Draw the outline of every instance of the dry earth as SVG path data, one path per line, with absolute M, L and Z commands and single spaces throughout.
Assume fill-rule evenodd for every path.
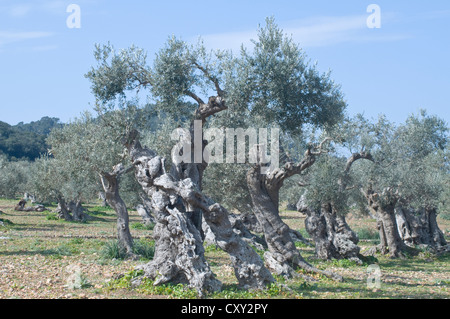
M 58 220 L 49 220 L 46 213 L 13 211 L 15 201 L 0 200 L 0 219 L 5 221 L 4 226 L 0 226 L 0 299 L 13 298 L 38 299 L 91 298 L 110 298 L 121 299 L 144 298 L 167 298 L 167 296 L 146 295 L 132 290 L 107 290 L 108 282 L 121 274 L 128 272 L 144 261 L 130 261 L 108 260 L 101 257 L 101 251 L 105 243 L 116 237 L 115 213 L 109 210 L 90 214 L 94 218 L 86 223 L 71 223 Z M 381 287 L 372 291 L 366 289 L 367 269 L 360 266 L 350 267 L 334 262 L 320 262 L 313 259 L 313 249 L 308 247 L 300 247 L 302 255 L 317 266 L 332 270 L 344 276 L 347 281 L 339 284 L 328 281 L 321 282 L 301 294 L 306 298 L 450 298 L 450 271 L 449 258 L 438 259 L 426 253 L 414 259 L 400 261 L 379 257 L 381 272 Z M 235 281 L 228 257 L 222 253 L 210 253 L 208 257 L 214 271 L 223 282 L 228 283 Z M 304 218 L 296 212 L 283 212 L 283 218 L 293 229 L 304 230 Z M 362 228 L 375 228 L 374 220 L 354 218 L 348 218 L 349 224 L 356 230 Z M 132 235 L 136 238 L 148 238 L 152 235 L 150 230 L 132 228 Z M 450 221 L 438 218 L 440 226 L 449 241 Z M 140 223 L 140 218 L 135 211 L 130 211 L 130 225 Z M 361 246 L 363 250 L 374 244 L 370 242 L 362 242 Z

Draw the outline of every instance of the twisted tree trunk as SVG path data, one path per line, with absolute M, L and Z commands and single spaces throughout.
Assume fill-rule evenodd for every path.
M 351 230 L 345 219 L 345 216 L 337 214 L 331 204 L 323 204 L 320 211 L 309 209 L 301 211 L 307 215 L 305 222 L 305 228 L 314 240 L 315 244 L 315 253 L 317 258 L 326 260 L 337 259 L 349 259 L 361 264 L 360 248 L 357 246 L 359 239 L 355 232 Z
M 82 203 L 80 199 L 78 199 L 74 201 L 70 201 L 67 205 L 69 210 L 72 214 L 73 220 L 78 221 L 85 221 L 87 218 L 86 214 L 84 214 L 84 209 L 82 205 Z
M 206 291 L 218 291 L 221 287 L 221 283 L 214 276 L 205 258 L 201 234 L 192 218 L 193 213 L 197 210 L 202 212 L 205 220 L 213 233 L 216 241 L 220 248 L 229 253 L 240 286 L 247 289 L 259 289 L 274 281 L 270 273 L 264 266 L 263 262 L 254 250 L 237 235 L 233 231 L 227 210 L 202 194 L 199 189 L 196 182 L 189 178 L 180 178 L 180 173 L 176 176 L 166 173 L 164 165 L 165 160 L 150 150 L 142 148 L 137 138 L 137 133 L 133 134 L 127 144 L 135 170 L 136 177 L 145 192 L 152 201 L 152 209 L 155 215 L 156 223 L 154 230 L 155 246 L 155 255 L 152 261 L 141 267 L 147 276 L 155 279 L 155 284 L 170 282 L 178 282 L 188 284 L 202 294 Z
M 72 215 L 69 212 L 69 210 L 63 197 L 59 196 L 57 199 L 58 205 L 56 212 L 58 216 L 58 218 L 61 218 L 67 221 L 72 221 L 73 219 Z
M 352 230 L 345 220 L 345 216 L 337 212 L 333 203 L 322 203 L 320 209 L 309 208 L 304 202 L 304 194 L 297 204 L 297 210 L 306 214 L 305 227 L 308 232 L 314 240 L 316 257 L 320 259 L 330 260 L 331 259 L 349 259 L 361 264 L 362 262 L 360 253 L 360 249 L 357 245 L 359 241 L 357 234 Z M 351 167 L 357 160 L 364 159 L 373 161 L 371 154 L 363 151 L 357 153 L 353 153 L 347 160 L 343 172 L 338 181 L 338 191 L 342 194 L 348 190 L 349 176 Z
M 362 191 L 366 198 L 367 199 L 369 208 L 376 217 L 377 219 L 377 226 L 380 236 L 380 244 L 376 249 L 384 254 L 388 252 L 391 258 L 404 258 L 406 253 L 409 254 L 416 254 L 415 250 L 407 246 L 402 240 L 399 233 L 395 213 L 395 208 L 398 201 L 399 200 L 398 193 L 394 192 L 392 188 L 385 188 L 381 194 L 375 193 L 370 186 L 367 192 Z
M 153 260 L 139 268 L 144 270 L 144 275 L 153 279 L 155 285 L 166 283 L 178 283 L 187 284 L 196 289 L 200 295 L 209 291 L 218 291 L 221 287 L 221 283 L 215 277 L 206 261 L 200 233 L 191 220 L 191 207 L 185 207 L 180 196 L 173 191 L 155 184 L 156 178 L 173 182 L 173 177 L 166 173 L 164 165 L 164 159 L 156 155 L 153 151 L 141 147 L 136 131 L 130 135 L 127 145 L 135 171 L 135 176 L 146 194 L 151 200 L 152 208 L 156 221 L 153 231 L 153 235 L 155 242 L 155 252 Z
M 19 202 L 15 207 L 14 209 L 17 211 L 22 211 L 29 212 L 33 211 L 38 212 L 42 212 L 48 210 L 44 205 L 37 205 L 30 207 L 25 207 L 26 203 L 26 201 L 27 200 L 23 199 L 19 201 Z
M 117 231 L 119 243 L 126 251 L 128 257 L 135 260 L 136 256 L 133 251 L 133 239 L 130 232 L 129 225 L 129 217 L 127 208 L 125 203 L 120 196 L 119 189 L 119 179 L 122 174 L 126 172 L 121 164 L 116 166 L 115 166 L 112 173 L 104 172 L 100 173 L 103 188 L 105 192 L 105 198 L 108 204 L 115 210 L 117 217 Z
M 290 234 L 290 228 L 282 220 L 279 214 L 279 191 L 282 186 L 285 179 L 299 173 L 314 164 L 316 159 L 316 155 L 320 154 L 323 141 L 316 152 L 312 148 L 308 149 L 303 160 L 298 163 L 287 162 L 282 168 L 277 168 L 266 174 L 261 174 L 261 166 L 258 164 L 251 168 L 247 175 L 247 182 L 251 196 L 253 206 L 255 215 L 264 231 L 265 239 L 268 245 L 268 251 L 264 255 L 267 267 L 276 274 L 288 277 L 296 276 L 296 268 L 299 267 L 309 272 L 319 273 L 337 280 L 342 280 L 342 276 L 326 271 L 320 270 L 307 263 L 296 248 L 293 240 Z
M 436 221 L 436 208 L 424 208 L 416 212 L 403 207 L 398 207 L 395 211 L 397 225 L 400 236 L 404 243 L 413 248 L 415 245 L 429 248 L 434 251 L 439 252 L 448 249 L 446 240 Z

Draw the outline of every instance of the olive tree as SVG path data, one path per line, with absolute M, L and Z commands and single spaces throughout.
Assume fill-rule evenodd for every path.
M 369 161 L 365 161 L 360 176 L 360 189 L 369 209 L 376 218 L 381 242 L 378 249 L 385 253 L 389 252 L 392 257 L 401 257 L 408 253 L 414 253 L 410 246 L 406 245 L 407 241 L 405 236 L 411 227 L 406 225 L 416 224 L 429 229 L 421 234 L 429 233 L 434 235 L 439 241 L 438 247 L 444 245 L 443 236 L 438 235 L 440 231 L 436 230 L 437 225 L 435 217 L 440 197 L 445 188 L 444 181 L 448 173 L 445 154 L 448 128 L 442 120 L 434 116 L 428 116 L 423 110 L 419 116 L 411 115 L 404 124 L 396 125 L 388 121 L 383 115 L 373 124 L 359 115 L 353 123 L 355 133 L 344 142 L 348 147 L 358 147 L 370 154 Z M 410 218 L 409 210 L 426 212 L 426 218 Z M 402 221 L 402 225 L 398 224 L 397 220 Z M 431 240 L 423 239 L 428 242 Z
M 75 206 L 74 214 L 70 215 L 70 209 L 67 205 L 71 202 L 80 203 L 80 200 L 86 190 L 83 186 L 91 187 L 92 185 L 77 184 L 76 176 L 74 180 L 63 167 L 66 165 L 62 159 L 57 159 L 48 154 L 46 154 L 35 160 L 30 177 L 30 191 L 35 195 L 37 200 L 41 202 L 51 202 L 56 201 L 58 204 L 57 212 L 59 217 L 69 221 L 75 220 L 82 221 L 85 216 Z M 84 181 L 81 178 L 79 181 Z
M 307 182 L 304 186 L 305 190 L 297 204 L 298 211 L 306 214 L 305 225 L 306 230 L 314 240 L 316 256 L 321 259 L 340 259 L 345 258 L 361 263 L 360 249 L 357 245 L 359 241 L 357 234 L 353 231 L 347 223 L 345 217 L 349 210 L 352 198 L 352 194 L 355 190 L 355 187 L 351 169 L 355 162 L 362 159 L 371 159 L 371 155 L 364 152 L 360 152 L 351 154 L 347 159 L 341 155 L 333 154 L 329 154 L 322 156 L 307 175 Z
M 72 184 L 76 184 L 75 189 L 83 188 L 84 200 L 92 199 L 102 189 L 105 193 L 106 202 L 115 210 L 117 217 L 117 230 L 119 242 L 126 250 L 129 256 L 133 257 L 133 242 L 129 228 L 129 219 L 127 206 L 121 195 L 125 188 L 119 193 L 119 182 L 123 175 L 131 171 L 131 166 L 125 167 L 126 160 L 120 135 L 115 130 L 116 126 L 110 124 L 120 120 L 124 124 L 123 118 L 131 115 L 119 110 L 114 113 L 104 114 L 100 117 L 95 119 L 88 113 L 59 129 L 54 129 L 47 140 L 51 147 L 51 154 L 60 165 L 59 169 L 63 171 Z M 79 194 L 70 195 L 67 191 L 62 196 L 70 198 L 76 196 L 80 200 Z M 131 191 L 136 192 L 138 188 L 131 185 Z
M 268 19 L 266 26 L 259 29 L 258 38 L 254 43 L 252 50 L 242 50 L 238 65 L 246 71 L 241 71 L 234 82 L 242 83 L 242 92 L 246 93 L 244 106 L 250 117 L 258 119 L 259 125 L 277 127 L 285 134 L 301 134 L 306 124 L 325 130 L 340 121 L 346 106 L 339 88 L 330 78 L 330 73 L 321 74 L 314 65 L 308 63 L 304 54 L 297 44 L 277 27 L 272 19 Z M 291 238 L 289 228 L 281 219 L 279 213 L 279 192 L 285 180 L 295 175 L 300 174 L 313 165 L 325 148 L 329 140 L 325 137 L 322 141 L 308 144 L 303 156 L 297 154 L 299 160 L 293 161 L 289 158 L 278 167 L 267 168 L 269 164 L 257 163 L 250 168 L 247 174 L 247 183 L 252 200 L 253 211 L 263 228 L 269 250 L 265 255 L 266 264 L 275 272 L 287 276 L 293 276 L 295 267 L 300 267 L 308 271 L 319 272 L 340 280 L 340 276 L 316 269 L 303 259 Z M 247 85 L 243 84 L 245 76 Z M 265 175 L 260 169 L 265 169 Z
M 191 46 L 180 40 L 172 37 L 156 56 L 152 67 L 146 65 L 146 56 L 143 51 L 134 47 L 116 52 L 110 45 L 98 46 L 95 55 L 99 64 L 86 75 L 92 82 L 93 91 L 102 107 L 111 108 L 114 101 L 141 89 L 148 89 L 149 97 L 154 99 L 158 110 L 173 118 L 184 119 L 184 131 L 181 127 L 173 133 L 184 146 L 171 154 L 171 166 L 164 157 L 158 156 L 156 152 L 141 145 L 138 132 L 133 129 L 122 130 L 125 145 L 135 170 L 136 179 L 152 201 L 152 207 L 157 222 L 154 229 L 155 245 L 155 258 L 143 267 L 145 275 L 155 279 L 155 284 L 170 282 L 186 283 L 197 289 L 201 295 L 205 291 L 212 291 L 220 289 L 221 283 L 217 280 L 205 258 L 201 230 L 202 215 L 214 233 L 218 246 L 229 253 L 240 285 L 249 288 L 261 288 L 274 281 L 271 275 L 256 252 L 238 236 L 232 230 L 227 210 L 202 193 L 203 174 L 208 164 L 203 158 L 197 159 L 198 154 L 202 155 L 206 145 L 203 135 L 203 129 L 211 117 L 228 109 L 227 93 L 222 88 L 224 66 L 229 63 L 229 57 L 220 53 L 207 53 L 202 44 Z M 201 96 L 210 92 L 214 94 L 206 100 Z
M 33 163 L 29 161 L 8 161 L 6 156 L 0 156 L 0 196 L 8 198 L 14 198 L 19 195 L 22 196 L 24 193 L 29 191 L 29 187 L 28 187 L 31 170 Z
M 406 123 L 397 129 L 396 140 L 401 146 L 404 159 L 398 167 L 402 173 L 400 197 L 396 213 L 397 224 L 401 238 L 408 246 L 422 245 L 438 251 L 446 248 L 447 243 L 442 232 L 439 228 L 436 220 L 439 205 L 446 187 L 445 183 L 448 178 L 449 172 L 448 146 L 448 125 L 442 120 L 435 116 L 429 116 L 423 110 L 420 115 L 408 117 Z

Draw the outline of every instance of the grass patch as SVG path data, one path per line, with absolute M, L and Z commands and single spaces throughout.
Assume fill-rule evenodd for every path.
M 141 230 L 153 230 L 153 229 L 155 225 L 154 223 L 146 225 L 141 222 L 134 222 L 130 224 L 130 228 L 132 229 Z
M 73 247 L 67 244 L 63 244 L 58 247 L 54 248 L 46 249 L 39 251 L 39 253 L 45 256 L 46 255 L 51 256 L 55 258 L 60 258 L 64 256 L 70 256 L 75 255 L 80 253 L 79 249 Z
M 142 294 L 148 295 L 167 296 L 168 298 L 183 299 L 195 299 L 199 298 L 198 292 L 194 289 L 182 284 L 165 284 L 154 286 L 154 280 L 143 276 L 144 274 L 142 270 L 132 270 L 119 278 L 111 280 L 108 284 L 107 290 L 126 289 L 131 289 L 131 282 L 139 277 L 140 284 L 134 289 Z M 265 290 L 251 290 L 239 288 L 237 284 L 224 284 L 220 292 L 207 293 L 202 297 L 212 299 L 250 299 L 273 298 L 302 298 L 302 291 L 306 290 L 310 290 L 316 287 L 306 282 L 302 282 L 295 285 L 294 289 L 288 288 L 287 285 L 277 282 L 270 284 Z
M 365 227 L 363 228 L 357 229 L 356 232 L 358 236 L 359 239 L 366 240 L 378 240 L 378 242 L 380 238 L 379 236 L 379 232 L 375 229 L 367 227 Z
M 47 213 L 46 216 L 46 220 L 59 220 L 59 219 L 56 213 Z
M 4 219 L 0 218 L 0 227 L 2 227 L 13 226 L 14 224 L 14 223 L 7 219 Z
M 117 260 L 124 260 L 128 258 L 128 256 L 125 248 L 120 244 L 118 240 L 112 240 L 105 243 L 105 244 L 100 252 L 100 256 L 104 259 Z M 154 241 L 144 240 L 146 239 L 134 240 L 133 248 L 133 252 L 137 255 L 139 255 L 141 260 L 149 260 L 153 259 L 154 253 Z

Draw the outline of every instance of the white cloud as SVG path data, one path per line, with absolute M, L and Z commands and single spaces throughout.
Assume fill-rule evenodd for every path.
M 369 42 L 396 41 L 410 37 L 404 34 L 377 34 L 368 28 L 366 23 L 368 15 L 357 15 L 355 16 L 327 17 L 317 17 L 288 22 L 280 25 L 284 33 L 292 37 L 295 42 L 299 43 L 300 47 L 304 48 L 311 47 L 323 47 L 341 43 L 358 42 Z M 243 43 L 245 47 L 251 47 L 251 39 L 257 39 L 257 31 L 244 30 L 240 32 L 219 33 L 202 36 L 203 41 L 207 47 L 218 49 L 230 49 L 237 53 Z M 383 14 L 383 21 L 391 18 L 390 14 Z
M 351 16 L 349 17 L 322 17 L 300 21 L 299 25 L 286 28 L 284 31 L 303 47 L 309 47 L 326 46 L 339 43 L 351 41 L 357 33 L 367 28 L 366 23 L 366 16 Z
M 19 5 L 14 5 L 9 8 L 8 13 L 10 16 L 15 17 L 21 17 L 25 16 L 31 11 L 32 7 L 31 5 L 27 4 L 17 4 Z
M 28 40 L 33 39 L 37 39 L 46 37 L 50 37 L 54 34 L 50 32 L 34 31 L 22 32 L 0 31 L 0 46 L 3 45 L 10 43 Z

